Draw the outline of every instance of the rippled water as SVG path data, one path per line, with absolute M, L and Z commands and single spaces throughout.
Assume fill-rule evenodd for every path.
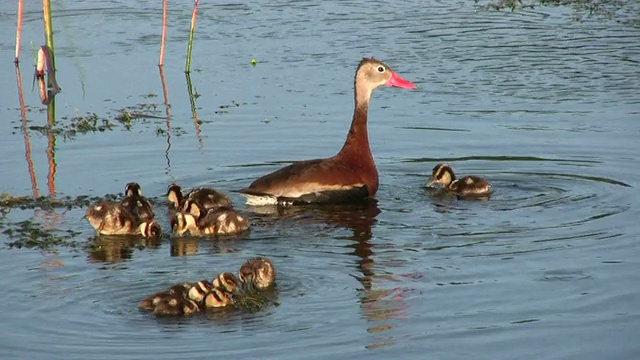
M 155 244 L 135 239 L 95 238 L 81 208 L 22 210 L 14 208 L 0 218 L 3 231 L 28 218 L 56 234 L 69 234 L 70 245 L 47 250 L 9 248 L 13 235 L 3 232 L 0 256 L 3 314 L 0 358 L 84 359 L 254 357 L 293 358 L 353 358 L 397 356 L 434 359 L 487 358 L 635 358 L 640 351 L 640 292 L 638 288 L 640 152 L 640 33 L 637 2 L 623 2 L 613 17 L 558 6 L 499 13 L 470 2 L 430 1 L 425 2 L 291 1 L 216 4 L 200 3 L 191 74 L 199 123 L 194 123 L 183 71 L 191 4 L 170 3 L 165 75 L 170 109 L 166 111 L 157 65 L 161 19 L 160 2 L 55 2 L 53 7 L 58 82 L 64 90 L 56 99 L 56 116 L 61 125 L 89 112 L 112 120 L 123 110 L 154 115 L 124 129 L 51 139 L 33 130 L 22 131 L 13 58 L 15 4 L 0 4 L 1 67 L 1 190 L 12 195 L 98 196 L 121 193 L 126 182 L 137 181 L 155 202 L 162 226 L 169 228 L 162 198 L 168 184 L 176 181 L 186 187 L 209 185 L 229 192 L 292 160 L 331 156 L 341 147 L 352 115 L 352 77 L 360 57 L 376 55 L 418 86 L 418 90 L 383 89 L 376 91 L 370 109 L 370 139 L 382 181 L 376 202 L 365 206 L 290 209 L 271 215 L 245 206 L 236 192 L 230 197 L 254 222 L 253 230 L 243 238 L 214 240 L 174 239 L 167 235 Z M 219 312 L 182 319 L 158 319 L 135 308 L 139 299 L 172 283 L 209 277 L 222 270 L 234 271 L 246 258 L 259 254 L 272 258 L 278 270 L 277 305 L 257 313 Z M 466 201 L 434 195 L 423 186 L 434 164 L 447 161 L 461 174 L 479 174 L 491 181 L 494 191 L 489 201 Z M 46 115 L 31 85 L 31 47 L 43 43 L 40 4 L 26 4 L 21 67 L 30 127 L 46 124 Z

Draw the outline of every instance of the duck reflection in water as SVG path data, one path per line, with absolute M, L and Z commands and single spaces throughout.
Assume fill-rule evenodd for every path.
M 208 253 L 221 254 L 238 252 L 237 246 L 240 243 L 235 241 L 246 236 L 244 233 L 243 235 L 233 236 L 213 240 L 209 238 L 205 238 L 192 236 L 172 237 L 170 252 L 171 256 L 190 256 L 198 254 L 202 250 L 201 246 L 204 246 L 204 251 Z
M 258 228 L 269 226 L 276 220 L 294 221 L 298 225 L 313 224 L 322 224 L 351 230 L 353 235 L 340 238 L 350 241 L 343 247 L 352 250 L 349 255 L 355 255 L 356 267 L 359 273 L 353 276 L 363 285 L 358 291 L 363 316 L 371 322 L 370 326 L 365 330 L 370 333 L 376 333 L 373 343 L 368 346 L 372 348 L 390 345 L 393 341 L 390 335 L 384 336 L 381 332 L 392 329 L 395 325 L 391 325 L 388 321 L 401 318 L 405 308 L 403 290 L 397 285 L 405 280 L 395 278 L 391 275 L 377 275 L 374 269 L 384 270 L 384 265 L 374 260 L 375 255 L 375 247 L 370 241 L 373 235 L 373 229 L 377 221 L 377 217 L 381 212 L 375 199 L 370 198 L 361 202 L 345 205 L 278 206 L 249 206 L 248 210 L 254 213 L 257 218 L 254 222 Z M 394 288 L 379 288 L 381 283 L 394 282 Z
M 152 249 L 158 248 L 160 244 L 160 237 L 146 238 L 140 235 L 99 235 L 89 238 L 87 249 L 88 255 L 91 262 L 108 263 L 117 263 L 131 259 L 134 249 L 141 247 Z

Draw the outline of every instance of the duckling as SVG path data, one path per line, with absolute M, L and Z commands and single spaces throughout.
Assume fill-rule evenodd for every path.
M 199 304 L 202 304 L 205 298 L 209 292 L 213 291 L 214 287 L 212 283 L 207 280 L 202 280 L 192 285 L 187 294 L 188 298 L 194 301 Z
M 187 211 L 191 203 L 196 202 L 204 209 L 206 210 L 223 207 L 231 207 L 232 203 L 227 196 L 211 188 L 198 188 L 194 189 L 185 196 L 183 196 L 181 188 L 179 185 L 173 184 L 168 187 L 167 198 L 172 203 L 175 209 L 179 211 Z
M 427 187 L 433 187 L 435 183 L 444 185 L 446 189 L 460 196 L 483 196 L 489 194 L 491 186 L 487 181 L 477 176 L 467 176 L 457 179 L 451 167 L 446 164 L 442 163 L 437 165 L 433 168 L 432 177 L 426 184 Z
M 241 284 L 241 282 L 234 274 L 227 272 L 223 272 L 213 279 L 212 283 L 215 288 L 220 288 L 224 290 L 229 293 L 235 293 L 238 288 Z
M 87 210 L 85 217 L 91 225 L 99 234 L 106 235 L 142 235 L 145 237 L 155 237 L 160 235 L 160 227 L 157 222 L 151 220 L 140 222 L 133 218 L 129 211 L 124 210 L 120 203 L 110 201 L 90 206 Z
M 158 315 L 168 316 L 191 315 L 199 311 L 200 308 L 196 302 L 188 298 L 177 296 L 172 296 L 170 297 L 164 297 L 158 302 L 153 310 L 154 313 Z
M 146 221 L 154 219 L 154 214 L 152 206 L 146 198 L 142 196 L 142 191 L 140 185 L 134 182 L 126 184 L 125 191 L 125 196 L 121 202 L 122 208 L 130 213 L 132 218 L 138 221 Z
M 156 239 L 161 236 L 162 231 L 160 226 L 155 220 L 151 220 L 149 221 L 145 221 L 140 224 L 139 227 L 140 232 L 143 237 L 151 239 Z
M 151 295 L 142 300 L 138 305 L 139 309 L 149 310 L 153 311 L 156 307 L 157 304 L 171 297 L 177 297 L 186 298 L 189 290 L 193 285 L 190 283 L 187 282 L 179 284 L 173 286 L 168 289 Z
M 269 287 L 275 283 L 276 277 L 276 272 L 272 262 L 267 258 L 261 257 L 257 257 L 247 260 L 241 267 L 239 271 L 239 278 L 243 283 L 250 284 L 259 289 L 264 289 Z
M 204 308 L 217 308 L 229 306 L 234 304 L 235 300 L 232 294 L 228 292 L 221 288 L 216 288 L 218 287 L 212 289 L 209 293 L 206 294 L 204 301 Z
M 248 229 L 250 225 L 248 219 L 240 214 L 232 208 L 219 208 L 211 209 L 207 211 L 200 208 L 199 203 L 190 203 L 187 212 L 177 212 L 172 220 L 172 228 L 174 233 L 178 235 L 183 235 L 188 232 L 193 236 L 214 235 L 231 235 L 238 234 Z

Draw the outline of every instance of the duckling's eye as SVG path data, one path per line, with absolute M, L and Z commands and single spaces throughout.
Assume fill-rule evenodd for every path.
M 385 68 L 383 66 L 379 66 L 377 69 L 377 70 L 379 73 L 383 73 L 385 72 Z

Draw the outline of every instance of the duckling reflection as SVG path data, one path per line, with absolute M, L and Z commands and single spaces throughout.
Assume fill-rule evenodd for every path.
M 142 246 L 148 249 L 157 248 L 160 244 L 160 237 L 142 238 L 140 236 L 118 235 L 99 235 L 97 236 L 89 237 L 86 248 L 90 261 L 94 262 L 109 263 L 116 263 L 131 259 L 134 253 L 134 249 Z
M 432 175 L 426 184 L 426 187 L 433 187 L 437 184 L 441 184 L 449 191 L 461 197 L 485 197 L 490 194 L 491 185 L 485 180 L 477 176 L 467 176 L 457 179 L 451 167 L 446 164 L 442 163 L 437 165 L 433 168 Z
M 232 203 L 227 196 L 211 188 L 198 188 L 194 189 L 185 196 L 183 196 L 181 186 L 172 183 L 168 188 L 167 197 L 169 201 L 177 211 L 187 212 L 193 202 L 197 203 L 205 210 L 207 210 L 224 207 L 232 207 Z

